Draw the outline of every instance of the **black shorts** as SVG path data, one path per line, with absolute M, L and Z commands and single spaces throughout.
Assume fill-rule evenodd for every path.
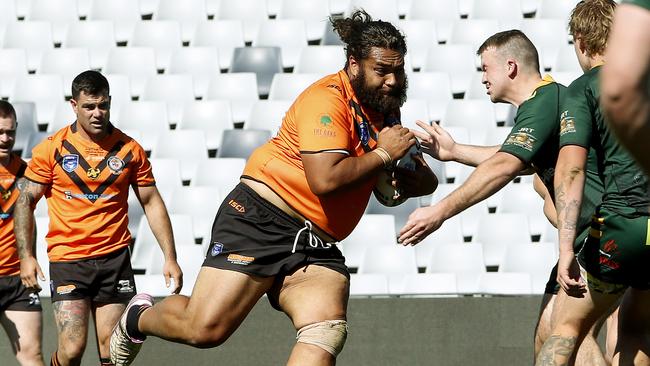
M 57 262 L 50 262 L 50 283 L 52 302 L 63 300 L 76 300 L 88 298 L 95 302 L 104 303 L 126 303 L 136 294 L 136 290 L 133 272 L 130 261 L 130 255 L 128 247 L 126 247 L 101 257 L 73 261 Z
M 560 289 L 560 285 L 557 281 L 557 262 L 551 272 L 547 283 L 545 287 L 544 294 L 550 294 L 557 295 Z M 579 253 L 584 246 L 588 236 L 589 232 L 589 226 L 579 234 L 576 239 L 574 243 L 574 252 Z
M 0 277 L 0 313 L 7 310 L 16 311 L 41 311 L 42 309 L 39 295 L 36 291 L 27 289 L 22 283 L 19 275 L 18 275 Z
M 262 277 L 281 276 L 289 275 L 298 269 L 310 265 L 319 265 L 341 273 L 349 279 L 349 272 L 341 251 L 333 244 L 328 244 L 308 228 L 306 223 L 301 223 L 261 197 L 247 185 L 239 183 L 222 202 L 213 224 L 211 241 L 203 266 L 236 271 Z

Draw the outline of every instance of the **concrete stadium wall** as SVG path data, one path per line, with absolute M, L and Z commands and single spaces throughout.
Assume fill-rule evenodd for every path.
M 339 366 L 373 365 L 378 366 L 413 365 L 521 365 L 532 364 L 533 333 L 541 296 L 521 297 L 403 298 L 352 298 L 349 304 L 349 334 L 347 343 L 337 362 Z M 262 299 L 236 333 L 223 345 L 217 349 L 200 350 L 151 337 L 146 341 L 140 354 L 134 365 L 234 365 L 239 366 L 284 365 L 294 344 L 295 332 L 287 316 L 271 308 L 266 299 Z M 49 298 L 44 300 L 44 352 L 47 364 L 56 346 L 56 332 Z M 17 366 L 6 336 L 0 334 L 0 366 Z M 90 336 L 82 365 L 98 365 L 94 336 Z

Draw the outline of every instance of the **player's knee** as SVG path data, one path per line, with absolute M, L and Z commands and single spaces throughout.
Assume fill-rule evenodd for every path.
M 78 361 L 80 362 L 85 350 L 86 342 L 67 342 L 64 344 L 59 346 L 57 353 L 57 357 L 61 360 L 67 360 L 71 364 L 77 364 L 74 362 Z
M 18 350 L 16 354 L 16 358 L 20 365 L 35 365 L 43 363 L 43 355 L 39 345 L 34 346 L 28 345 L 30 346 L 25 346 Z
M 198 348 L 213 348 L 218 346 L 224 343 L 228 338 L 230 334 L 225 328 L 220 326 L 207 328 L 198 326 L 200 327 L 193 327 L 187 341 L 189 345 Z
M 328 320 L 305 326 L 298 330 L 296 338 L 297 342 L 314 345 L 326 351 L 335 357 L 340 353 L 344 346 L 347 336 L 348 327 L 346 320 Z

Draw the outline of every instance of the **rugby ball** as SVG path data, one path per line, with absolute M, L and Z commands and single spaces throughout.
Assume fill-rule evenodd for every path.
M 389 207 L 393 207 L 401 204 L 407 200 L 407 197 L 400 194 L 399 190 L 394 187 L 391 183 L 393 179 L 392 175 L 395 168 L 397 168 L 415 171 L 417 164 L 413 157 L 416 155 L 422 156 L 421 148 L 419 143 L 416 139 L 416 142 L 403 157 L 394 163 L 394 167 L 391 169 L 384 169 L 379 175 L 375 186 L 373 192 L 377 200 L 383 205 Z

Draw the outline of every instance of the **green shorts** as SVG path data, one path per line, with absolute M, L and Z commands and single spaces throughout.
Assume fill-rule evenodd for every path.
M 650 232 L 648 231 L 650 216 L 627 217 L 600 207 L 592 222 L 592 226 L 588 237 L 582 250 L 577 254 L 577 258 L 584 271 L 585 278 L 592 289 L 604 293 L 619 293 L 630 287 L 644 290 L 650 288 L 650 272 L 647 267 L 650 260 Z

